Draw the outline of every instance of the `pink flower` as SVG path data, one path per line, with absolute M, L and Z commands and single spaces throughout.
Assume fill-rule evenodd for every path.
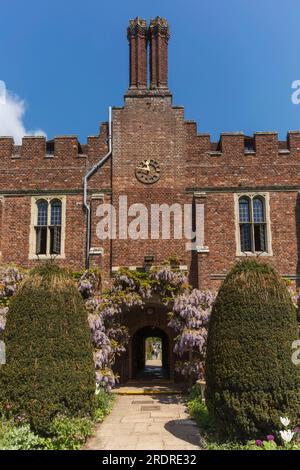
M 260 447 L 261 445 L 262 447 L 263 443 L 261 440 L 256 440 L 255 442 L 256 446 Z
M 267 438 L 268 441 L 274 441 L 275 439 L 273 435 L 268 435 Z
M 300 427 L 299 426 L 295 428 L 294 431 L 296 433 L 300 433 Z

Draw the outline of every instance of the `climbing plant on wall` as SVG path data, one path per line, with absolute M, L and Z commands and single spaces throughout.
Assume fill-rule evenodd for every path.
M 97 297 L 93 297 L 87 304 L 90 314 L 90 321 L 94 343 L 96 350 L 95 357 L 98 384 L 104 383 L 109 386 L 114 386 L 116 378 L 112 370 L 116 356 L 125 351 L 128 338 L 127 329 L 121 325 L 121 313 L 136 305 L 143 308 L 148 300 L 154 296 L 159 296 L 161 302 L 170 308 L 169 325 L 177 334 L 174 344 L 174 352 L 178 355 L 179 359 L 176 365 L 176 370 L 186 376 L 191 377 L 195 380 L 202 377 L 203 373 L 208 320 L 215 296 L 215 293 L 193 290 L 189 284 L 186 275 L 167 264 L 148 272 L 131 271 L 122 268 L 116 275 L 111 289 Z
M 0 334 L 4 331 L 6 323 L 7 316 L 9 309 L 9 303 L 11 298 L 15 293 L 18 286 L 24 277 L 24 273 L 17 268 L 13 267 L 4 267 L 0 269 Z
M 176 363 L 176 370 L 185 376 L 190 378 L 195 381 L 204 377 L 204 366 L 208 325 L 213 304 L 216 297 L 215 293 L 208 291 L 200 291 L 196 289 L 192 290 L 188 290 L 174 299 L 173 308 L 170 314 L 170 319 L 169 326 L 174 329 L 177 333 L 174 346 L 174 352 L 178 354 L 181 359 Z

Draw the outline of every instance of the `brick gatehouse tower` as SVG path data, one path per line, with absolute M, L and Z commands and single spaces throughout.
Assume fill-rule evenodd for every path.
M 129 85 L 122 107 L 113 107 L 109 121 L 101 124 L 99 135 L 87 137 L 87 144 L 80 144 L 76 136 L 58 136 L 49 142 L 43 137 L 25 137 L 21 146 L 15 146 L 12 137 L 0 137 L 0 264 L 13 263 L 27 268 L 35 266 L 41 260 L 54 258 L 59 264 L 80 270 L 87 266 L 100 268 L 103 274 L 104 284 L 108 286 L 114 273 L 123 265 L 133 270 L 158 265 L 174 254 L 180 259 L 180 269 L 189 273 L 190 281 L 197 288 L 215 290 L 237 259 L 246 256 L 258 256 L 274 264 L 282 275 L 298 285 L 300 278 L 299 255 L 300 230 L 299 211 L 300 171 L 300 131 L 288 132 L 286 141 L 279 141 L 276 132 L 257 132 L 252 137 L 239 133 L 222 133 L 218 142 L 211 142 L 210 135 L 199 133 L 195 122 L 184 120 L 184 107 L 173 105 L 172 94 L 168 86 L 168 45 L 170 34 L 167 20 L 158 17 L 148 23 L 140 17 L 130 21 L 127 33 L 129 44 Z M 132 339 L 127 355 L 119 366 L 123 379 L 134 378 L 139 368 L 145 338 L 154 335 L 162 339 L 164 363 L 169 372 L 170 378 L 174 378 L 174 359 L 172 353 L 172 336 L 167 326 L 164 307 L 153 300 L 143 312 L 133 310 L 126 316 Z M 170 219 L 170 237 L 164 238 L 159 229 L 154 236 L 145 236 L 144 232 L 134 239 L 130 238 L 124 225 L 119 224 L 114 238 L 99 239 L 97 228 L 102 205 L 111 204 L 119 215 L 121 203 L 129 207 L 128 224 L 132 218 L 130 211 L 137 203 L 150 210 L 151 205 L 172 207 Z M 185 205 L 191 207 L 192 219 L 198 217 L 196 242 L 188 250 L 186 238 L 176 235 L 173 212 Z

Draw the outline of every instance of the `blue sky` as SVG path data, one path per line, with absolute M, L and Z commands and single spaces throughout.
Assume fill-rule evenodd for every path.
M 128 20 L 138 15 L 149 20 L 159 14 L 169 20 L 171 31 L 169 66 L 169 84 L 174 96 L 174 104 L 185 105 L 186 119 L 195 119 L 198 124 L 198 131 L 211 133 L 214 140 L 218 140 L 220 132 L 241 131 L 251 135 L 254 131 L 277 130 L 284 139 L 288 130 L 300 129 L 300 106 L 291 103 L 291 83 L 300 78 L 300 0 L 150 0 L 118 0 L 107 2 L 96 0 L 1 0 L 0 23 L 0 80 L 5 81 L 7 88 L 26 102 L 25 129 L 43 129 L 49 138 L 64 134 L 77 134 L 84 144 L 86 136 L 98 133 L 99 122 L 107 119 L 108 105 L 123 105 L 123 95 L 128 85 L 128 46 L 126 36 Z

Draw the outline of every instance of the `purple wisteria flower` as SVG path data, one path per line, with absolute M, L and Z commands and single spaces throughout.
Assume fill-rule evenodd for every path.
M 23 275 L 18 269 L 13 267 L 8 267 L 10 268 L 4 268 L 0 269 L 0 301 L 3 299 L 10 297 L 16 292 L 18 286 L 22 280 L 24 276 Z
M 88 299 L 92 297 L 96 294 L 96 292 L 100 290 L 101 282 L 101 278 L 100 274 L 96 271 L 94 271 L 86 270 L 78 282 L 78 289 L 80 293 L 83 297 L 84 299 Z
M 177 363 L 176 370 L 185 376 L 193 376 L 196 380 L 203 378 L 204 364 L 208 328 L 209 320 L 216 294 L 208 291 L 200 291 L 196 289 L 191 292 L 187 291 L 179 296 L 175 297 L 174 302 L 173 310 L 170 314 L 170 319 L 169 326 L 179 334 L 175 339 L 174 352 L 180 357 L 189 354 L 193 358 L 182 363 Z
M 18 286 L 23 279 L 24 275 L 16 268 L 12 267 L 6 268 L 0 268 L 0 334 L 4 331 L 6 325 L 7 317 L 9 310 L 8 304 L 10 298 L 14 295 L 17 290 Z

